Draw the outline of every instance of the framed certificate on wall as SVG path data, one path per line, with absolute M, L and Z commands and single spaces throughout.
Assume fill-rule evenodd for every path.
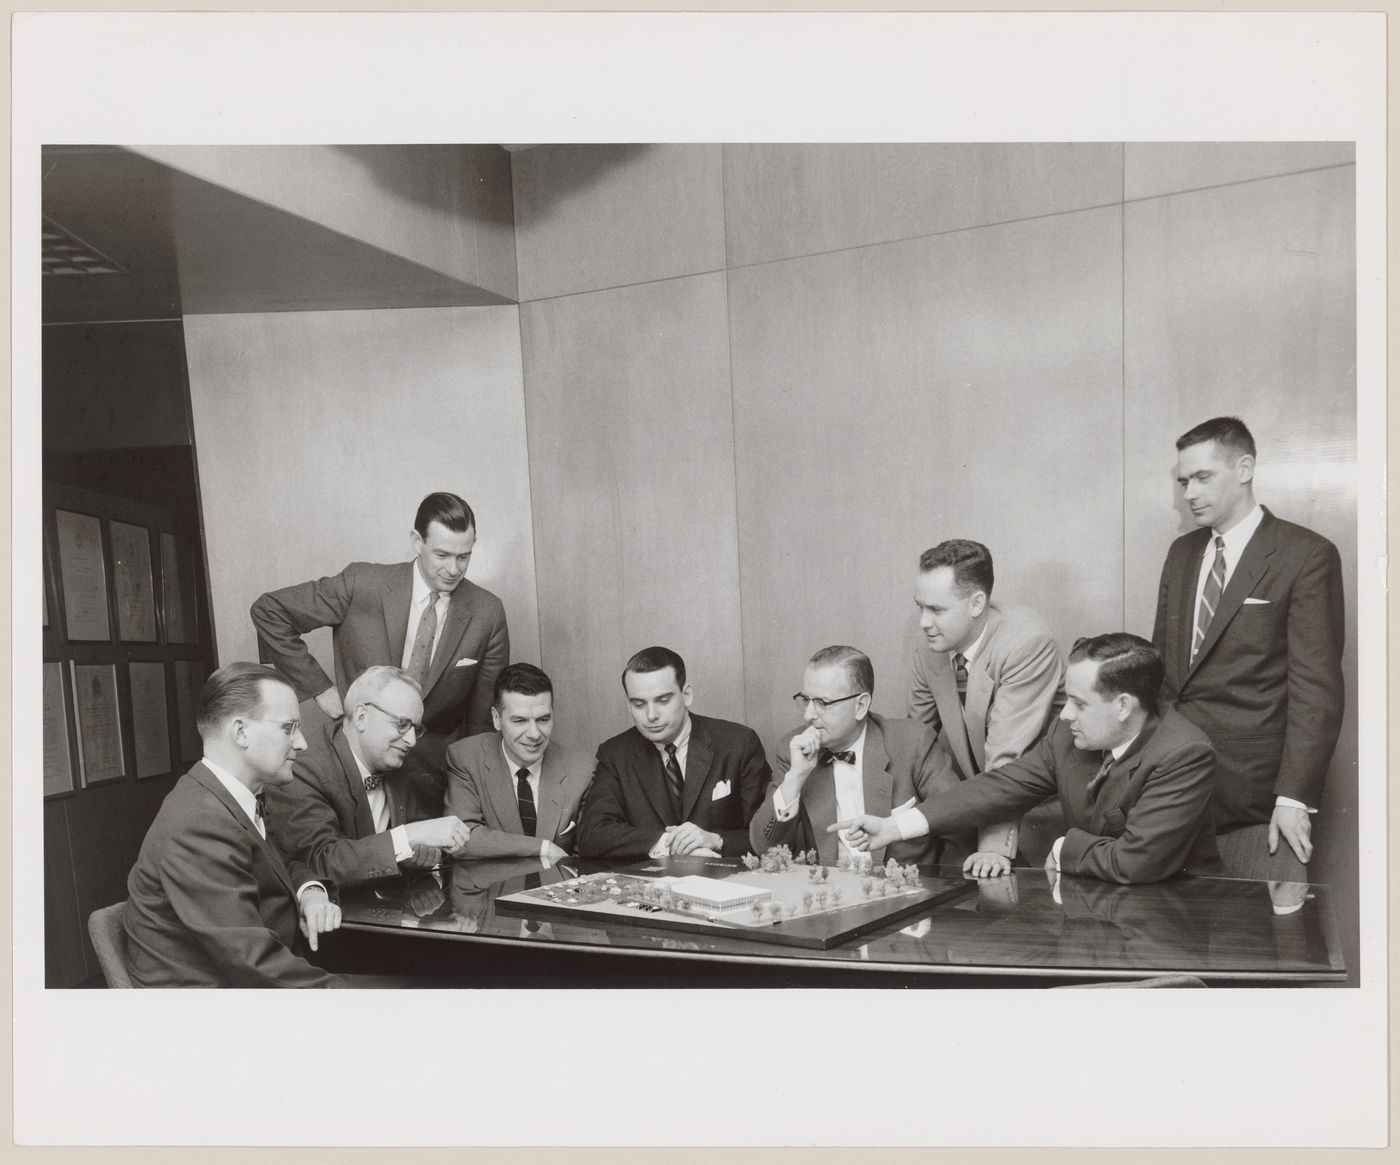
M 125 772 L 115 664 L 70 664 L 71 670 L 81 776 L 84 787 L 123 777 Z
M 134 662 L 129 664 L 132 720 L 136 775 L 138 779 L 167 774 L 172 770 L 166 683 L 166 671 L 164 661 Z
M 203 754 L 202 741 L 197 729 L 195 718 L 195 706 L 198 693 L 206 678 L 203 664 L 199 661 L 185 660 L 175 660 L 174 665 L 180 758 L 182 762 L 191 762 L 199 760 Z
M 147 528 L 112 520 L 109 524 L 119 639 L 129 642 L 157 642 L 157 630 L 149 533 Z
M 55 516 L 67 637 L 70 641 L 89 642 L 109 642 L 111 638 L 108 608 L 105 565 L 100 520 L 91 516 L 56 509 Z
M 195 643 L 198 635 L 193 550 L 190 540 L 162 532 L 160 536 L 161 550 L 162 596 L 167 643 Z
M 73 773 L 68 731 L 68 724 L 61 662 L 54 661 L 43 663 L 43 790 L 45 796 L 73 791 Z

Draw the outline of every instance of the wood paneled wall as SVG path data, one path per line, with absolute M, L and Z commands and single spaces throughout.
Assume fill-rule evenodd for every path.
M 1175 436 L 1206 416 L 1238 411 L 1260 441 L 1260 500 L 1336 541 L 1345 562 L 1349 611 L 1355 606 L 1355 336 L 1352 148 L 1344 143 L 1180 144 L 581 146 L 529 150 L 513 157 L 523 354 L 540 593 L 541 662 L 555 673 L 573 741 L 587 747 L 629 724 L 615 676 L 631 650 L 661 640 L 691 659 L 698 709 L 731 716 L 741 681 L 743 718 L 772 743 L 792 719 L 788 699 L 812 650 L 842 640 L 870 651 L 877 669 L 876 707 L 899 714 L 908 688 L 903 657 L 917 553 L 945 537 L 975 537 L 994 551 L 998 598 L 1039 608 L 1061 641 L 1121 627 L 1150 636 L 1160 562 L 1182 524 L 1171 481 Z M 1349 712 L 1319 827 L 1329 849 L 1325 874 L 1341 891 L 1348 965 L 1356 966 L 1355 711 Z M 1346 670 L 1354 687 L 1356 620 L 1349 613 Z

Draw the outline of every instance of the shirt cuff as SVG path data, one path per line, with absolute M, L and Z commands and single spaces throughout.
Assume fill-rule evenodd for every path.
M 296 891 L 296 900 L 299 904 L 304 893 L 308 890 L 314 888 L 318 888 L 329 897 L 325 887 L 321 882 L 314 880 L 309 880 L 301 885 Z
M 910 840 L 927 835 L 929 831 L 929 823 L 922 813 L 915 809 L 907 809 L 895 814 L 894 818 L 901 840 Z
M 394 854 L 396 862 L 402 862 L 413 856 L 413 848 L 407 841 L 405 824 L 391 829 L 389 835 L 394 848 Z
M 1054 843 L 1052 847 L 1051 854 L 1053 858 L 1055 868 L 1058 872 L 1061 868 L 1061 852 L 1065 837 L 1061 835 Z
M 775 815 L 778 821 L 785 822 L 795 817 L 798 809 L 798 802 L 794 802 L 790 805 L 783 799 L 780 786 L 774 791 L 773 800 Z
M 549 850 L 551 843 L 548 838 L 541 839 L 539 855 L 541 859 L 548 859 L 549 855 Z
M 1310 814 L 1315 814 L 1318 810 L 1294 799 L 1280 795 L 1276 797 L 1276 806 L 1284 806 L 1303 809 Z

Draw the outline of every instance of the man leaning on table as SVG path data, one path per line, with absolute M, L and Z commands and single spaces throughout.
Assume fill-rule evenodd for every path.
M 506 667 L 496 679 L 491 715 L 496 730 L 459 741 L 448 748 L 446 810 L 461 819 L 470 833 L 465 845 L 452 853 L 454 858 L 538 857 L 551 862 L 562 859 L 574 848 L 581 802 L 592 778 L 592 758 L 553 742 L 554 712 L 552 681 L 541 668 L 519 662 Z
M 1215 753 L 1206 735 L 1171 708 L 1158 703 L 1164 675 L 1161 656 L 1148 641 L 1127 633 L 1112 633 L 1078 641 L 1070 654 L 1065 684 L 1067 701 L 1059 720 L 1036 748 L 1015 761 L 942 792 L 910 810 L 886 817 L 865 815 L 842 821 L 830 828 L 848 830 L 853 845 L 879 847 L 898 840 L 965 829 L 1016 815 L 1050 795 L 1058 796 L 1068 829 L 1053 843 L 1045 868 L 1120 883 L 1156 882 L 1181 873 L 1222 874 L 1210 807 L 1214 788 Z

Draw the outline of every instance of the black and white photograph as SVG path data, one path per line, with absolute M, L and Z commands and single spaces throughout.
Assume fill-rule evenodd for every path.
M 667 14 L 35 16 L 17 32 L 17 85 L 38 100 L 14 134 L 15 720 L 43 725 L 14 767 L 16 1131 L 19 1144 L 394 1145 L 1381 1145 L 1386 1131 L 1383 59 L 1360 16 L 964 18 Z M 316 1070 L 321 1105 L 241 1123 L 203 1083 L 174 1081 L 179 1115 L 130 1110 L 150 1076 L 84 1068 L 102 1097 L 60 1115 L 45 1101 L 76 1038 L 161 1064 L 220 1061 L 253 1019 Z M 412 1023 L 440 1033 L 421 1069 L 427 1113 L 393 1115 L 346 1102 L 362 1036 L 382 1064 L 404 1059 Z M 93 60 L 92 88 L 45 107 L 59 51 Z M 1171 53 L 1187 54 L 1218 98 L 1172 89 Z M 1024 1114 L 1010 1127 L 984 1091 L 991 1063 Z M 1046 1074 L 1112 1094 L 1112 1105 L 1045 1093 Z M 1283 69 L 1329 97 L 1259 96 Z M 541 1067 L 561 1054 L 587 1086 L 561 1094 Z M 468 1082 L 485 1110 L 465 1127 L 447 1110 Z M 801 1095 L 759 1083 L 794 1057 Z M 828 1045 L 813 1082 L 798 1031 Z M 719 1082 L 720 1054 L 753 1083 Z M 129 84 L 130 109 L 92 102 Z M 385 64 L 366 80 L 344 53 Z M 907 1115 L 872 1127 L 866 1105 Z

